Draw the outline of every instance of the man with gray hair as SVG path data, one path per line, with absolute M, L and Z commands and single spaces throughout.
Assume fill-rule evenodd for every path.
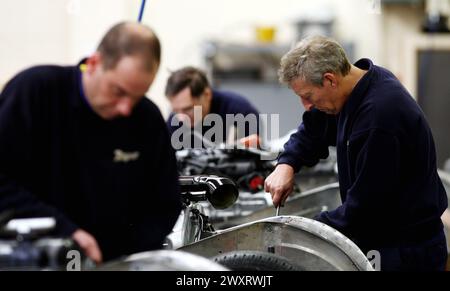
M 381 255 L 381 270 L 444 270 L 447 257 L 446 242 L 440 217 L 447 207 L 446 193 L 437 173 L 435 148 L 431 131 L 420 108 L 396 77 L 389 71 L 373 64 L 369 59 L 362 59 L 351 66 L 342 47 L 332 39 L 321 37 L 312 37 L 303 40 L 283 57 L 279 71 L 280 81 L 287 84 L 300 98 L 306 110 L 302 123 L 286 144 L 284 152 L 280 155 L 276 169 L 266 180 L 264 189 L 272 194 L 274 206 L 282 205 L 292 191 L 294 183 L 294 174 L 304 166 L 313 166 L 321 159 L 327 158 L 329 146 L 337 146 L 339 177 L 342 205 L 334 210 L 320 213 L 316 219 L 337 229 L 354 241 L 363 251 L 378 250 Z

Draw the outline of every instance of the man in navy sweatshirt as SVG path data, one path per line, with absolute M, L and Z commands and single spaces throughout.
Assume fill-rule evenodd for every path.
M 274 205 L 282 205 L 292 190 L 294 183 L 294 173 L 299 171 L 302 166 L 312 166 L 328 156 L 328 147 L 336 145 L 342 205 L 336 209 L 320 213 L 316 219 L 340 231 L 351 239 L 365 252 L 376 249 L 381 253 L 381 270 L 444 270 L 447 257 L 446 242 L 440 217 L 447 207 L 446 193 L 437 173 L 435 150 L 432 134 L 422 111 L 410 95 L 391 72 L 375 65 L 369 59 L 361 59 L 353 65 L 350 64 L 341 46 L 333 40 L 322 37 L 312 37 L 302 41 L 282 58 L 279 74 L 281 81 L 287 84 L 300 98 L 306 110 L 302 123 L 287 143 L 274 172 L 265 180 L 265 189 L 272 194 Z
M 57 221 L 55 234 L 72 237 L 92 260 L 99 262 L 137 252 L 161 248 L 164 239 L 173 227 L 181 209 L 175 158 L 163 117 L 157 107 L 144 96 L 153 81 L 160 63 L 160 44 L 157 37 L 149 27 L 133 23 L 120 23 L 109 30 L 101 42 L 96 52 L 76 66 L 39 66 L 28 69 L 20 73 L 7 84 L 0 96 L 0 212 L 13 210 L 17 217 L 54 217 Z
M 170 115 L 167 121 L 167 125 L 171 134 L 176 133 L 172 138 L 172 145 L 177 149 L 193 147 L 206 147 L 223 143 L 229 142 L 229 135 L 232 134 L 232 128 L 236 129 L 235 135 L 239 142 L 245 146 L 257 147 L 259 144 L 259 114 L 256 108 L 247 100 L 244 97 L 232 92 L 216 90 L 211 88 L 204 72 L 195 67 L 184 67 L 172 73 L 167 82 L 165 93 L 170 102 L 173 111 Z M 191 138 L 189 143 L 184 140 L 185 136 Z M 227 114 L 229 122 L 227 124 Z M 178 142 L 181 146 L 176 146 Z M 197 108 L 198 112 L 194 112 Z

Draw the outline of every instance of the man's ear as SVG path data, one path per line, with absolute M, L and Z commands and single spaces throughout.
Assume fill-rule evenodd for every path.
M 97 70 L 102 64 L 102 58 L 100 53 L 98 52 L 96 52 L 93 54 L 86 60 L 87 72 L 91 74 Z
M 212 99 L 212 94 L 213 96 L 211 88 L 207 87 L 206 89 L 205 87 L 204 95 L 207 101 L 210 102 Z
M 322 85 L 325 86 L 329 86 L 333 88 L 336 88 L 338 84 L 338 80 L 335 74 L 333 73 L 325 73 L 323 76 L 323 81 Z

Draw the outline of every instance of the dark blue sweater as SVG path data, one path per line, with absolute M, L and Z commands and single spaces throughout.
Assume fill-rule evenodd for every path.
M 234 115 L 241 114 L 245 117 L 250 114 L 256 115 L 256 129 L 249 128 L 248 122 L 245 125 L 244 133 L 238 131 L 239 137 L 243 137 L 258 133 L 259 127 L 259 112 L 250 102 L 243 97 L 235 93 L 226 91 L 213 90 L 210 112 L 212 114 L 217 114 L 222 121 L 223 129 L 220 133 L 224 137 L 220 140 L 226 143 L 231 126 L 235 126 L 235 124 L 230 124 L 230 127 L 226 127 L 226 115 L 230 114 Z M 167 126 L 171 135 L 182 125 L 174 126 L 171 125 L 174 118 L 175 114 L 171 113 L 167 121 Z M 201 128 L 201 133 L 203 137 L 206 133 L 212 129 L 215 124 L 210 125 L 203 125 Z M 217 143 L 217 137 L 213 135 L 211 139 L 212 141 Z
M 410 95 L 390 71 L 374 65 L 367 59 L 362 59 L 354 65 L 368 71 L 355 87 L 343 109 L 338 116 L 328 115 L 316 110 L 305 113 L 297 134 L 292 135 L 279 159 L 280 164 L 290 164 L 297 172 L 303 166 L 311 166 L 328 156 L 328 146 L 337 146 L 337 153 L 341 196 L 343 204 L 335 210 L 321 213 L 317 219 L 337 229 L 352 239 L 361 246 L 367 249 L 383 246 L 392 247 L 423 241 L 438 233 L 442 228 L 440 217 L 447 206 L 446 193 L 437 173 L 435 149 L 432 134 L 422 111 Z
M 71 235 L 75 229 L 81 228 L 91 233 L 97 240 L 106 260 L 122 255 L 161 247 L 164 238 L 171 230 L 181 209 L 174 153 L 171 149 L 165 123 L 157 107 L 148 98 L 143 98 L 129 117 L 108 121 L 103 120 L 90 109 L 82 96 L 79 69 L 75 67 L 42 66 L 29 69 L 21 73 L 8 83 L 0 96 L 0 213 L 13 208 L 20 217 L 34 217 L 51 216 L 57 218 L 57 235 Z M 137 160 L 127 162 L 115 161 L 116 150 L 132 153 L 139 153 Z

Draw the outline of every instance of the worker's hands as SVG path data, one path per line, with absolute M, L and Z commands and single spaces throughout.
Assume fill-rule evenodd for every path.
M 252 134 L 252 135 L 245 137 L 239 140 L 239 143 L 243 145 L 247 148 L 259 148 L 260 144 L 260 137 L 256 134 Z
M 74 233 L 73 232 L 72 239 L 76 241 L 86 255 L 88 257 L 98 264 L 102 262 L 102 254 L 96 240 L 92 235 L 85 231 L 81 229 L 77 229 Z
M 272 197 L 274 206 L 276 207 L 283 206 L 286 199 L 292 193 L 294 186 L 294 169 L 290 165 L 284 164 L 279 164 L 275 169 L 265 180 L 265 191 L 270 193 Z

